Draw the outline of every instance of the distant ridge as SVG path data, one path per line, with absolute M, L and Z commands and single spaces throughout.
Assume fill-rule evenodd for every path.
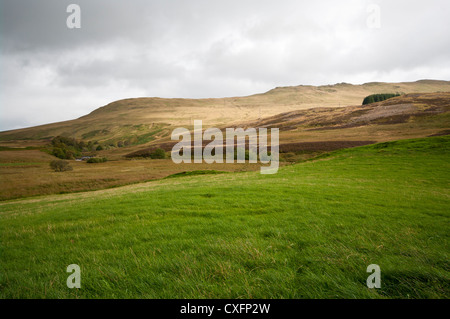
M 178 126 L 191 127 L 193 119 L 201 119 L 206 126 L 222 126 L 244 121 L 250 121 L 277 115 L 284 112 L 289 112 L 318 107 L 335 107 L 351 105 L 360 105 L 364 97 L 371 94 L 380 93 L 415 93 L 450 92 L 450 81 L 424 79 L 414 82 L 387 83 L 381 82 L 373 82 L 355 85 L 346 83 L 317 86 L 303 85 L 287 87 L 278 87 L 264 93 L 243 97 L 194 99 L 168 98 L 133 98 L 116 101 L 99 108 L 88 114 L 77 119 L 22 129 L 0 132 L 0 141 L 33 139 L 31 140 L 48 139 L 60 135 L 88 140 L 103 141 L 110 140 L 121 137 L 136 136 L 151 134 L 158 136 L 169 134 L 169 127 Z

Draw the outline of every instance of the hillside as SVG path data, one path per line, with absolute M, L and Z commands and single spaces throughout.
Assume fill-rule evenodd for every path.
M 282 113 L 259 120 L 235 122 L 236 127 L 280 127 L 280 165 L 282 166 L 311 159 L 329 151 L 388 141 L 431 136 L 448 135 L 450 131 L 450 93 L 411 93 L 373 104 L 341 107 L 319 107 Z M 146 134 L 144 128 L 140 128 L 144 133 L 135 139 L 143 143 L 121 147 L 107 147 L 103 150 L 93 152 L 98 156 L 107 158 L 108 162 L 94 165 L 83 162 L 71 161 L 74 171 L 67 174 L 54 173 L 49 167 L 49 163 L 55 158 L 47 153 L 52 153 L 47 140 L 0 141 L 0 189 L 0 200 L 47 194 L 94 190 L 163 178 L 172 175 L 186 172 L 210 170 L 236 172 L 258 170 L 260 164 L 174 164 L 171 159 L 150 160 L 148 156 L 158 147 L 164 149 L 168 154 L 176 142 L 170 140 L 169 136 L 161 136 L 165 128 L 155 124 L 152 132 Z M 84 155 L 93 155 L 91 151 Z M 125 139 L 125 134 L 119 138 Z M 210 142 L 204 141 L 204 146 Z
M 392 124 L 411 123 L 420 118 L 434 117 L 438 117 L 450 111 L 450 92 L 445 93 L 413 93 L 391 98 L 385 101 L 373 103 L 365 105 L 360 105 L 337 108 L 329 108 L 321 107 L 283 113 L 270 117 L 255 121 L 241 123 L 241 126 L 247 127 L 265 127 L 269 128 L 276 127 L 283 131 L 292 131 L 302 128 L 306 130 L 319 131 L 332 130 L 359 127 L 369 125 L 385 125 Z
M 371 145 L 332 153 L 325 159 L 280 168 L 276 175 L 262 175 L 256 172 L 181 177 L 93 192 L 46 196 L 0 203 L 0 225 L 2 261 L 0 265 L 0 298 L 294 298 L 450 298 L 448 253 L 449 215 L 449 137 L 434 137 Z M 67 289 L 65 268 L 72 263 L 80 265 L 82 272 L 82 289 Z M 382 274 L 382 289 L 368 289 L 366 268 L 370 264 L 380 265 Z
M 327 151 L 342 148 L 400 139 L 423 137 L 434 135 L 444 135 L 450 133 L 450 92 L 448 93 L 415 93 L 407 94 L 376 103 L 342 107 L 319 107 L 282 113 L 258 120 L 251 121 L 235 122 L 233 126 L 246 128 L 253 127 L 280 128 L 280 152 Z M 157 147 L 170 151 L 175 142 L 166 137 L 154 142 L 149 147 L 141 149 L 126 155 L 130 156 L 142 154 Z M 205 146 L 210 141 L 204 141 Z
M 180 126 L 189 127 L 194 119 L 203 119 L 204 125 L 213 126 L 226 126 L 238 122 L 255 120 L 272 116 L 282 113 L 295 111 L 318 107 L 335 107 L 351 105 L 361 105 L 363 98 L 368 95 L 376 93 L 391 93 L 450 92 L 450 81 L 421 80 L 416 82 L 400 83 L 367 83 L 362 85 L 340 84 L 321 86 L 308 86 L 282 87 L 271 90 L 265 93 L 244 97 L 209 99 L 175 99 L 153 98 L 136 98 L 117 101 L 101 107 L 89 114 L 78 119 L 11 131 L 0 132 L 0 142 L 15 140 L 33 140 L 48 139 L 55 136 L 60 135 L 109 144 L 113 144 L 120 140 L 126 140 L 135 145 L 143 144 L 169 135 L 172 126 Z

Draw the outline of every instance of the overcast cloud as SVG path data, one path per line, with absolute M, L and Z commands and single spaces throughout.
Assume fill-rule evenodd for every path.
M 1 0 L 0 32 L 0 130 L 17 128 L 76 118 L 110 102 L 123 98 L 149 96 L 195 98 L 239 96 L 265 92 L 275 87 L 305 84 L 318 85 L 346 82 L 357 84 L 374 81 L 398 82 L 425 79 L 450 80 L 450 0 L 411 1 L 355 0 L 326 1 L 276 0 L 221 0 L 130 0 L 126 1 L 96 0 Z M 71 2 L 81 6 L 81 29 L 68 29 L 66 8 Z M 371 4 L 377 4 L 381 10 L 381 28 L 370 28 L 367 21 L 373 12 L 367 11 Z

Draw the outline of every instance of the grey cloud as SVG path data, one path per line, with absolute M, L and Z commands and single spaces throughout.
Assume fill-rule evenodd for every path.
M 270 1 L 266 0 L 228 1 L 194 0 L 144 0 L 122 1 L 96 0 L 0 0 L 1 71 L 1 117 L 0 130 L 69 119 L 80 116 L 116 99 L 138 96 L 187 97 L 216 97 L 246 95 L 266 91 L 277 86 L 307 84 L 330 84 L 342 81 L 356 83 L 375 81 L 412 81 L 424 78 L 450 79 L 450 47 L 449 26 L 450 2 L 443 0 L 420 1 L 354 0 L 334 1 L 330 0 L 308 1 L 290 0 Z M 71 3 L 80 4 L 82 28 L 77 30 L 66 29 L 66 6 Z M 381 7 L 381 29 L 369 29 L 366 24 L 368 14 L 366 9 L 371 2 Z

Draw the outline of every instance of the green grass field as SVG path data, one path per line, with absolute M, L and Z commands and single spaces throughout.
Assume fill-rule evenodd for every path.
M 450 137 L 435 137 L 385 143 L 334 152 L 315 160 L 281 168 L 276 175 L 264 175 L 254 172 L 185 176 L 94 192 L 37 197 L 0 203 L 0 298 L 450 298 L 450 271 L 448 242 L 450 209 Z M 68 264 L 78 264 L 81 268 L 81 289 L 69 289 L 66 285 Z M 368 289 L 366 267 L 377 263 L 381 268 L 381 289 Z

